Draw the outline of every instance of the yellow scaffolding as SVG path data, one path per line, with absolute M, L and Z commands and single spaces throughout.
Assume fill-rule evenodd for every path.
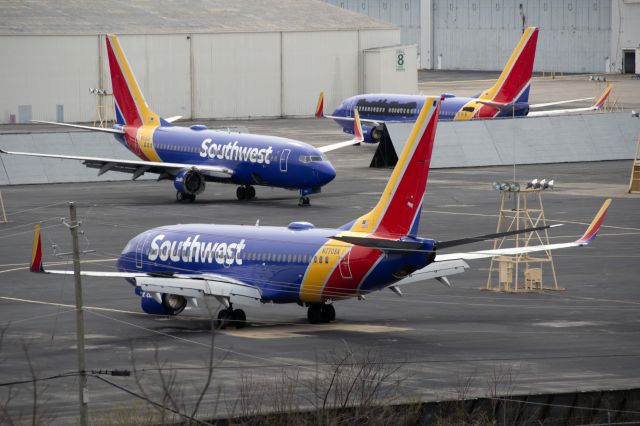
M 639 135 L 637 142 L 636 152 L 633 161 L 630 180 L 628 192 L 631 193 L 640 193 L 640 137 Z
M 492 258 L 485 290 L 509 292 L 551 291 L 561 291 L 565 289 L 558 287 L 554 262 L 550 250 L 533 254 L 526 253 L 510 256 L 497 256 Z M 542 199 L 543 189 L 524 189 L 517 191 L 501 191 L 501 202 L 497 229 L 497 233 L 515 230 L 545 226 L 546 222 Z M 506 241 L 515 241 L 515 247 L 522 247 L 549 244 L 548 230 L 544 230 L 525 233 L 499 239 L 494 242 L 494 249 L 504 248 Z M 550 273 L 550 285 L 546 285 L 543 279 L 543 268 L 546 264 Z

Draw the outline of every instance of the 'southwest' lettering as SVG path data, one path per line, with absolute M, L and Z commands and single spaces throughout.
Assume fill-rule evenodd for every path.
M 200 156 L 204 158 L 217 159 L 221 159 L 249 162 L 259 164 L 271 164 L 271 156 L 273 149 L 270 145 L 268 148 L 244 147 L 238 146 L 238 141 L 230 142 L 225 145 L 221 144 L 213 143 L 211 138 L 206 138 L 201 145 Z
M 233 264 L 242 265 L 242 261 L 241 254 L 246 246 L 244 238 L 237 243 L 213 242 L 203 242 L 199 241 L 200 236 L 199 234 L 192 238 L 188 236 L 185 240 L 177 241 L 173 241 L 166 239 L 164 234 L 160 234 L 153 238 L 148 256 L 149 261 L 154 261 L 158 259 L 164 262 L 170 260 L 173 262 L 196 263 L 216 263 L 229 266 Z

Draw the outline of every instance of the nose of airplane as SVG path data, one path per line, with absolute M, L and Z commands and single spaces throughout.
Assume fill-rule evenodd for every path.
M 318 183 L 321 186 L 326 184 L 333 180 L 336 176 L 336 172 L 334 168 L 330 162 L 326 161 L 326 162 L 319 163 L 316 167 L 316 171 Z

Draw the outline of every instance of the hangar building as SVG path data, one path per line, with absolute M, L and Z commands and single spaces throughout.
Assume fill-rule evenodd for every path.
M 417 70 L 415 48 L 407 45 L 409 62 L 400 70 L 386 52 L 396 53 L 393 47 L 400 48 L 400 31 L 396 26 L 315 0 L 208 0 L 196 2 L 185 0 L 134 1 L 118 0 L 94 0 L 48 2 L 43 0 L 23 1 L 14 0 L 2 3 L 0 14 L 0 123 L 27 122 L 32 119 L 90 123 L 96 117 L 97 95 L 90 93 L 89 88 L 111 89 L 103 33 L 117 33 L 149 105 L 161 116 L 181 115 L 186 118 L 224 118 L 310 116 L 314 111 L 319 92 L 326 91 L 326 104 L 330 106 L 342 99 L 366 90 L 385 90 L 385 83 L 401 81 L 401 86 L 387 89 L 414 93 L 417 89 Z M 384 78 L 379 69 L 386 67 L 379 61 L 386 61 L 391 72 L 398 72 L 400 78 Z M 373 71 L 367 80 L 366 64 Z
M 323 0 L 328 3 L 395 24 L 401 28 L 401 43 L 418 45 L 420 68 L 431 69 L 497 70 L 502 68 L 525 26 L 540 26 L 540 31 L 535 66 L 535 71 L 560 72 L 606 72 L 640 74 L 640 0 L 378 0 Z

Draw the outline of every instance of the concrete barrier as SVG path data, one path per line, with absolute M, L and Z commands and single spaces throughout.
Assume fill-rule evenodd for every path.
M 640 120 L 634 118 L 627 112 L 620 113 L 594 113 L 564 116 L 454 122 L 439 122 L 431 166 L 435 168 L 504 165 L 516 164 L 533 164 L 630 159 L 634 156 L 636 142 L 640 129 Z M 396 151 L 400 152 L 413 125 L 412 123 L 388 123 L 387 128 Z
M 581 115 L 439 123 L 432 163 L 433 168 L 458 167 L 469 167 L 514 164 L 514 142 L 516 164 L 531 164 L 629 159 L 633 157 L 637 138 L 640 131 L 640 121 L 625 113 L 594 113 Z M 108 133 L 75 132 L 63 132 L 20 134 L 0 134 L 0 147 L 5 150 L 90 156 L 107 158 L 136 159 L 136 157 Z M 97 177 L 97 170 L 88 168 L 79 161 L 48 159 L 10 155 L 0 155 L 0 185 L 129 180 L 132 176 L 125 173 L 109 172 Z M 388 123 L 387 128 L 397 152 L 400 152 L 412 127 L 413 123 Z M 155 179 L 156 175 L 148 174 L 140 179 Z

